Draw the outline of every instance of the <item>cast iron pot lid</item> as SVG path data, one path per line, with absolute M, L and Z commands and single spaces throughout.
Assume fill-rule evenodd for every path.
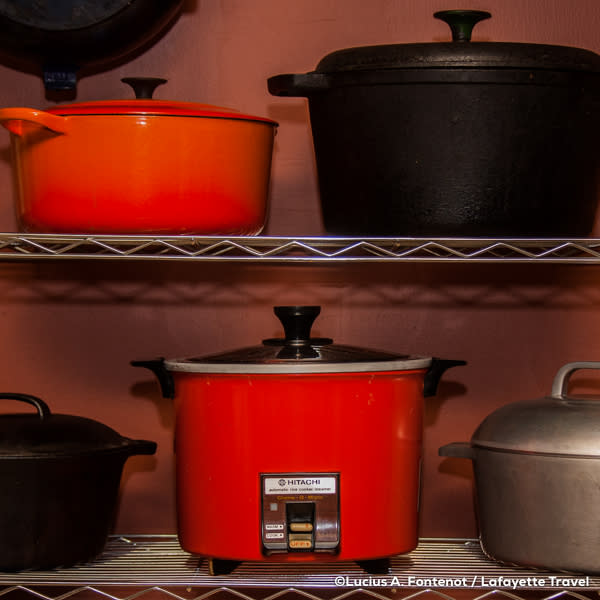
M 325 56 L 318 64 L 315 72 L 322 73 L 390 69 L 457 68 L 505 68 L 600 72 L 600 56 L 589 50 L 565 46 L 524 43 L 498 42 L 470 42 L 473 27 L 480 21 L 491 17 L 490 13 L 484 11 L 466 10 L 447 10 L 434 13 L 434 17 L 443 20 L 450 26 L 452 33 L 452 42 L 379 45 L 349 48 L 336 51 Z
M 600 427 L 600 397 L 591 398 L 569 396 L 567 392 L 569 376 L 575 371 L 581 369 L 600 369 L 600 362 L 575 362 L 564 365 L 557 373 L 553 383 L 551 395 L 533 400 L 516 402 L 503 406 L 486 417 L 471 437 L 471 447 L 528 454 L 539 454 L 582 458 L 589 457 L 600 457 L 600 438 L 598 434 Z
M 45 402 L 32 395 L 16 393 L 0 393 L 0 399 L 16 400 L 27 403 L 35 407 L 37 412 L 0 414 L 0 459 L 53 458 L 72 457 L 90 454 L 118 452 L 125 452 L 129 454 L 153 454 L 156 449 L 156 443 L 143 440 L 132 440 L 122 436 L 111 428 L 97 421 L 83 417 L 52 413 Z
M 134 88 L 135 99 L 93 101 L 63 104 L 50 108 L 46 112 L 63 116 L 121 115 L 146 115 L 180 117 L 194 117 L 217 118 L 250 121 L 257 121 L 276 126 L 276 122 L 270 119 L 244 114 L 234 109 L 199 103 L 164 100 L 157 100 L 152 98 L 154 90 L 160 85 L 166 83 L 167 79 L 151 77 L 128 77 L 120 80 Z
M 262 373 L 345 373 L 399 371 L 429 368 L 432 363 L 432 358 L 404 355 L 335 344 L 331 338 L 314 338 L 310 336 L 312 324 L 320 312 L 320 306 L 277 306 L 273 310 L 282 323 L 285 334 L 284 338 L 265 339 L 261 346 L 251 347 L 213 355 L 192 358 L 165 360 L 164 365 L 167 370 L 180 372 L 241 374 Z

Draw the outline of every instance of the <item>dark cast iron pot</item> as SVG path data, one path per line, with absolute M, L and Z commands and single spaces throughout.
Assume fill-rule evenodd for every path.
M 126 460 L 133 455 L 155 453 L 155 442 L 125 438 L 112 429 L 96 421 L 81 417 L 52 413 L 43 401 L 33 396 L 14 393 L 1 393 L 0 398 L 22 401 L 34 405 L 38 413 L 0 414 L 0 489 L 0 571 L 39 570 L 71 565 L 90 560 L 102 552 L 115 516 L 122 469 Z
M 434 15 L 451 25 L 453 42 L 352 47 L 326 55 L 310 73 L 278 75 L 268 80 L 269 91 L 276 96 L 307 96 L 318 172 L 324 225 L 327 231 L 338 235 L 521 237 L 587 236 L 592 229 L 597 201 L 599 156 L 597 140 L 600 132 L 600 55 L 577 48 L 550 45 L 469 41 L 473 25 L 491 14 L 480 11 L 443 11 Z

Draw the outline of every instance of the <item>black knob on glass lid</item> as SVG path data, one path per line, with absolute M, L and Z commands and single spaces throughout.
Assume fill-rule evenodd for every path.
M 382 351 L 342 344 L 335 344 L 331 338 L 311 337 L 312 324 L 320 313 L 320 306 L 278 306 L 274 308 L 275 315 L 282 321 L 285 337 L 264 339 L 259 346 L 246 347 L 211 355 L 136 363 L 139 366 L 145 366 L 154 371 L 158 367 L 163 371 L 195 373 L 262 374 L 273 374 L 280 375 L 284 373 L 304 374 L 329 373 L 357 373 L 391 371 L 411 369 L 432 369 L 432 358 Z M 434 375 L 442 372 L 439 368 Z
M 491 13 L 485 11 L 471 10 L 447 10 L 435 12 L 433 16 L 438 19 L 442 20 L 450 26 L 452 33 L 452 42 L 468 42 L 471 40 L 472 30 L 477 23 L 491 17 Z
M 161 85 L 167 82 L 167 80 L 162 78 L 146 77 L 128 77 L 120 79 L 123 82 L 132 87 L 136 97 L 136 99 L 151 99 L 156 88 Z
M 277 355 L 279 359 L 302 358 L 318 358 L 319 354 L 315 347 L 332 344 L 333 340 L 329 338 L 311 338 L 310 335 L 312 326 L 316 318 L 320 313 L 320 306 L 275 306 L 274 311 L 284 327 L 285 338 L 272 338 L 263 340 L 263 344 L 269 346 L 283 346 Z

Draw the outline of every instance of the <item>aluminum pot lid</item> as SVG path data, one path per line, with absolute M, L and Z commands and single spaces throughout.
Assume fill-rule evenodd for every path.
M 569 396 L 567 392 L 569 379 L 572 373 L 580 369 L 600 369 L 600 362 L 575 362 L 564 365 L 557 373 L 553 383 L 551 395 L 533 400 L 516 402 L 503 406 L 486 417 L 471 437 L 471 446 L 482 448 L 521 453 L 579 457 L 600 457 L 600 397 L 581 397 Z
M 121 79 L 133 88 L 136 96 L 134 99 L 96 101 L 62 104 L 49 108 L 46 112 L 63 116 L 118 115 L 140 115 L 217 118 L 261 122 L 271 125 L 278 125 L 274 120 L 242 113 L 234 109 L 199 103 L 184 102 L 152 99 L 152 95 L 157 86 L 166 83 L 165 79 L 146 77 L 131 77 Z
M 142 440 L 132 440 L 122 436 L 111 428 L 97 421 L 83 417 L 52 413 L 46 403 L 39 398 L 27 394 L 13 393 L 0 393 L 0 399 L 16 400 L 35 406 L 36 412 L 0 414 L 0 459 L 49 458 L 68 457 L 107 452 L 125 452 L 129 454 L 152 454 L 156 449 L 156 443 Z
M 326 55 L 318 64 L 315 72 L 326 73 L 388 69 L 459 68 L 502 68 L 600 72 L 600 56 L 591 51 L 574 47 L 527 43 L 495 42 L 470 42 L 472 29 L 480 21 L 491 17 L 490 13 L 484 11 L 466 10 L 447 10 L 434 13 L 434 17 L 445 21 L 450 27 L 452 34 L 452 42 L 430 43 L 396 44 L 356 47 L 339 50 Z
M 311 337 L 310 331 L 313 323 L 320 312 L 320 306 L 276 306 L 274 311 L 284 327 L 285 337 L 265 339 L 260 346 L 249 347 L 213 355 L 180 359 L 167 360 L 163 363 L 169 371 L 204 373 L 279 373 L 344 373 L 392 371 L 418 369 L 427 369 L 431 364 L 431 358 L 399 354 L 350 346 L 334 344 L 332 339 Z

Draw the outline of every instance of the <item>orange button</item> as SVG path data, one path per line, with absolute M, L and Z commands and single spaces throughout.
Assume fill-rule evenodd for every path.
M 313 532 L 313 524 L 309 522 L 292 522 L 289 527 L 290 531 L 295 532 Z
M 289 547 L 293 549 L 308 549 L 312 548 L 312 541 L 310 540 L 306 540 L 301 539 L 297 540 L 290 540 L 289 543 Z

